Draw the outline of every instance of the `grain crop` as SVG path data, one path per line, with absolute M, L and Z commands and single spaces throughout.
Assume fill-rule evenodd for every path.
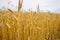
M 60 36 L 59 31 L 60 33 L 59 29 L 60 31 L 60 14 L 56 14 L 47 12 L 13 12 L 9 10 L 7 11 L 0 11 L 0 40 L 60 40 Z

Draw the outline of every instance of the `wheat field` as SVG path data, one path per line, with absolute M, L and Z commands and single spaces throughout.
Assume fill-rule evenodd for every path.
M 60 30 L 60 14 L 56 14 L 47 12 L 19 12 L 5 11 L 0 11 L 0 40 L 60 40 L 60 32 L 59 34 Z

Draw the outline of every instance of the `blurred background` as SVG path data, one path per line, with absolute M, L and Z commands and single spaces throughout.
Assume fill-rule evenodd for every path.
M 41 11 L 45 12 L 46 11 L 55 12 L 59 12 L 60 14 L 60 7 L 59 3 L 60 5 L 60 0 L 23 0 L 22 9 L 20 10 L 29 11 L 30 8 L 32 11 L 37 11 L 37 6 L 39 5 L 40 12 Z M 0 0 L 0 9 L 5 9 L 9 8 L 9 9 L 17 11 L 18 5 L 18 1 L 20 0 Z

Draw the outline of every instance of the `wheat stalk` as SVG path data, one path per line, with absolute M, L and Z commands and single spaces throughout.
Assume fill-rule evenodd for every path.
M 22 1 L 20 0 L 18 2 L 18 12 L 21 10 L 22 6 L 23 0 Z

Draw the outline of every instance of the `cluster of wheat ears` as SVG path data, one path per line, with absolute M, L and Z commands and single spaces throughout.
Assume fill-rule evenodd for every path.
M 54 13 L 50 13 L 50 12 L 19 12 L 20 8 L 22 8 L 20 6 L 18 7 L 18 12 L 15 12 L 9 9 L 7 10 L 2 11 L 0 10 L 0 40 L 60 40 L 60 33 L 59 33 L 60 32 L 60 14 L 54 14 Z M 19 4 L 20 5 L 20 4 Z

